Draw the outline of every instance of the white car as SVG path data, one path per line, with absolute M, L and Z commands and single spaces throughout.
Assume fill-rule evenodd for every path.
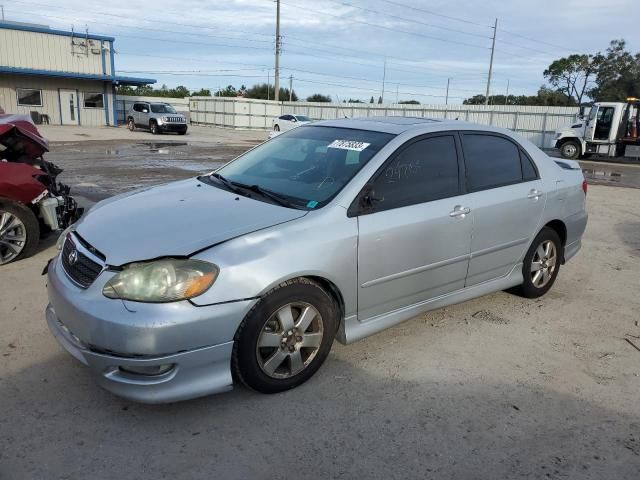
M 298 126 L 307 124 L 311 122 L 310 118 L 303 115 L 296 115 L 286 114 L 274 118 L 273 123 L 273 130 L 277 132 L 280 131 L 287 131 L 292 129 Z

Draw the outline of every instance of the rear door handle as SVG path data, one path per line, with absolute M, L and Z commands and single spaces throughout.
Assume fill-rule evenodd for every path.
M 450 217 L 458 217 L 463 218 L 468 214 L 471 212 L 470 208 L 464 207 L 460 205 L 456 205 L 452 211 L 448 213 Z
M 528 195 L 527 196 L 528 199 L 532 199 L 536 200 L 540 197 L 542 196 L 543 192 L 540 191 L 536 189 L 531 189 Z

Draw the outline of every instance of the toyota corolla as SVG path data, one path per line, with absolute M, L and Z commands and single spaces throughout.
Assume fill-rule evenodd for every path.
M 507 130 L 461 122 L 394 117 L 327 121 L 299 127 L 259 145 L 211 174 L 135 191 L 100 202 L 59 238 L 59 253 L 48 265 L 49 304 L 45 313 L 51 331 L 66 350 L 89 368 L 101 385 L 118 395 L 144 402 L 170 402 L 229 390 L 236 380 L 260 392 L 273 393 L 296 387 L 310 378 L 327 358 L 334 339 L 347 344 L 381 331 L 423 312 L 512 287 L 528 298 L 540 297 L 553 286 L 562 265 L 578 252 L 587 220 L 585 208 L 586 184 L 577 162 L 550 158 L 531 143 Z

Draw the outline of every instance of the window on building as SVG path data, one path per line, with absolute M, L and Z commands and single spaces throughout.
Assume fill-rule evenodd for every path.
M 17 88 L 17 99 L 18 105 L 23 106 L 42 106 L 42 91 L 38 89 Z
M 84 92 L 84 108 L 104 108 L 104 102 L 103 95 L 104 94 L 100 93 Z

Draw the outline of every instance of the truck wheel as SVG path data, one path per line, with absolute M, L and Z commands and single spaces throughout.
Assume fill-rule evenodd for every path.
M 150 130 L 153 135 L 157 135 L 159 133 L 159 129 L 157 124 L 156 122 L 152 120 L 150 123 Z
M 580 145 L 577 141 L 573 140 L 569 140 L 564 142 L 560 148 L 560 152 L 562 157 L 568 159 L 577 159 L 580 155 Z
M 40 235 L 40 230 L 37 218 L 33 212 L 23 205 L 15 203 L 0 204 L 0 265 L 4 265 L 13 261 L 33 255 L 38 244 Z

